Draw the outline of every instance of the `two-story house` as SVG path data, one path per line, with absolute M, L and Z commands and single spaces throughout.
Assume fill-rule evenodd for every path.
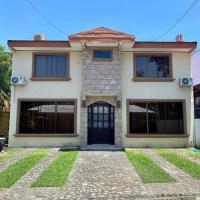
M 60 41 L 38 40 L 37 36 L 34 40 L 9 40 L 8 45 L 13 51 L 13 76 L 21 76 L 26 78 L 26 84 L 22 86 L 12 85 L 9 137 L 9 147 L 27 147 L 66 146 L 85 146 L 89 144 L 109 144 L 121 147 L 184 147 L 193 143 L 193 127 L 194 115 L 193 92 L 192 87 L 179 87 L 179 78 L 186 77 L 191 77 L 191 53 L 196 47 L 196 42 L 185 42 L 181 41 L 169 42 L 148 42 L 136 41 L 136 36 L 101 27 L 95 29 L 70 35 L 68 41 Z

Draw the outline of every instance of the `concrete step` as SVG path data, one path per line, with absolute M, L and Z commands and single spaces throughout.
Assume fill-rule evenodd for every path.
M 95 144 L 93 145 L 88 145 L 84 147 L 81 147 L 80 150 L 83 151 L 122 151 L 125 149 L 121 147 L 116 147 L 115 145 L 111 145 L 99 144 Z

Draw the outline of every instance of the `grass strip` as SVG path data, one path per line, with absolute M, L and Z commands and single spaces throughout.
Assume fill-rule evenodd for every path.
M 49 150 L 47 149 L 43 149 L 41 150 L 37 150 L 33 152 L 29 155 L 22 159 L 11 165 L 5 170 L 0 173 L 0 188 L 8 188 L 10 187 L 24 175 L 35 165 L 40 162 L 42 158 L 43 158 L 48 154 Z
M 139 151 L 127 150 L 125 152 L 130 162 L 134 167 L 142 180 L 143 183 L 168 183 L 175 182 L 175 179 L 173 178 L 168 174 L 161 168 L 152 160 L 147 156 L 143 153 Z
M 171 163 L 184 171 L 191 176 L 195 178 L 200 179 L 200 165 L 183 157 L 176 154 L 168 150 L 157 150 L 158 154 L 163 157 Z
M 78 153 L 78 151 L 62 151 L 64 152 L 59 152 L 59 153 L 55 159 L 42 173 L 37 179 L 36 181 L 32 183 L 32 187 L 63 187 L 65 184 L 67 180 L 67 178 L 73 166 L 73 165 Z
M 5 151 L 0 153 L 0 163 L 5 161 L 13 157 L 22 151 L 22 149 L 18 148 L 6 148 L 6 150 Z

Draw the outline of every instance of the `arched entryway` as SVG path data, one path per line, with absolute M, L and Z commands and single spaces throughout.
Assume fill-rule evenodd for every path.
M 114 144 L 114 117 L 115 119 L 114 112 L 114 107 L 111 105 L 105 102 L 100 101 L 93 104 L 88 107 L 88 144 Z

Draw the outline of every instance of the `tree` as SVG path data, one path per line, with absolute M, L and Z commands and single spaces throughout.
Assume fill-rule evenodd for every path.
M 4 112 L 9 112 L 9 106 L 10 108 L 9 101 L 9 97 L 3 92 L 4 91 L 0 89 L 0 116 L 1 118 L 1 114 Z
M 3 90 L 6 94 L 10 96 L 10 82 L 11 74 L 12 58 L 11 53 L 6 52 L 4 47 L 1 44 L 0 46 L 0 90 Z

